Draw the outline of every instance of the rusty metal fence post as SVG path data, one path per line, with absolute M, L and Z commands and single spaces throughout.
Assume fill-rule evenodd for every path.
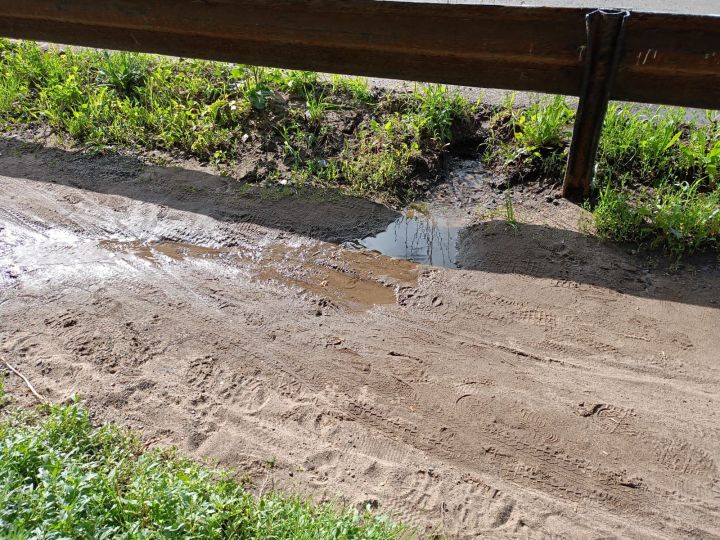
M 585 53 L 585 71 L 579 100 L 563 187 L 563 196 L 578 201 L 588 195 L 595 168 L 595 162 L 610 94 L 621 53 L 624 24 L 631 12 L 620 10 L 596 10 L 586 15 L 587 43 Z

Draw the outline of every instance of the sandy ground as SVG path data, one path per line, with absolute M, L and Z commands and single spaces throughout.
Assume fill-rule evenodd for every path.
M 716 261 L 696 263 L 677 275 L 579 232 L 580 209 L 568 204 L 518 203 L 519 228 L 497 221 L 470 227 L 459 239 L 461 270 L 436 269 L 328 244 L 385 227 L 397 214 L 368 202 L 311 193 L 279 198 L 197 170 L 148 166 L 126 157 L 90 157 L 0 139 L 0 354 L 29 377 L 41 393 L 58 402 L 79 391 L 99 421 L 115 421 L 141 430 L 148 444 L 174 444 L 193 456 L 214 458 L 255 479 L 257 489 L 281 488 L 322 498 L 369 505 L 427 531 L 465 538 L 720 538 L 720 364 L 717 337 L 720 332 L 720 269 Z M 22 403 L 31 401 L 19 378 L 6 374 L 9 392 Z

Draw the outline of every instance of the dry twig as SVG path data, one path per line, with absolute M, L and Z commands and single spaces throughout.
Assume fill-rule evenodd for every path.
M 42 403 L 46 403 L 46 401 L 35 389 L 28 379 L 19 371 L 7 362 L 8 361 L 3 360 L 3 362 L 7 368 L 21 378 L 37 400 Z

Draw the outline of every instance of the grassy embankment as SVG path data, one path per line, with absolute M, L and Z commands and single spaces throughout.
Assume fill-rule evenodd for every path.
M 34 410 L 11 409 L 0 379 L 0 537 L 10 540 L 37 538 L 48 539 L 220 539 L 224 538 L 243 539 L 270 538 L 277 539 L 387 540 L 411 537 L 408 530 L 371 513 L 343 510 L 330 504 L 318 505 L 276 493 L 256 497 L 225 472 L 195 463 L 168 449 L 144 451 L 135 434 L 111 425 L 93 428 L 86 409 L 80 404 L 42 406 Z
M 478 156 L 508 177 L 510 184 L 540 182 L 555 186 L 561 180 L 575 112 L 560 98 L 538 100 L 526 108 L 515 108 L 511 100 L 499 108 L 470 102 L 440 86 L 424 87 L 404 94 L 371 91 L 363 80 L 201 61 L 173 60 L 138 54 L 111 54 L 91 50 L 44 53 L 36 44 L 0 41 L 0 130 L 47 129 L 69 141 L 97 151 L 124 148 L 139 151 L 161 150 L 214 163 L 226 174 L 251 182 L 299 184 L 342 188 L 349 193 L 376 198 L 397 206 L 419 197 L 443 176 L 443 159 L 449 155 Z M 667 109 L 636 111 L 615 104 L 609 111 L 604 130 L 593 197 L 590 203 L 599 233 L 609 239 L 660 248 L 678 256 L 700 250 L 720 251 L 720 119 L 709 112 L 704 122 L 688 121 L 683 110 Z

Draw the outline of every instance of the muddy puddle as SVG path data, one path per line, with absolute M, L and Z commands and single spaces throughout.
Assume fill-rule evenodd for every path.
M 357 252 L 332 248 L 313 250 L 276 245 L 264 253 L 261 263 L 263 268 L 257 276 L 258 280 L 277 283 L 292 288 L 298 288 L 305 292 L 320 298 L 319 306 L 330 307 L 341 305 L 354 311 L 362 311 L 376 305 L 390 305 L 396 303 L 396 288 L 402 285 L 415 285 L 417 281 L 417 267 L 411 262 L 389 259 L 373 253 Z
M 458 268 L 458 237 L 460 232 L 470 224 L 467 209 L 472 208 L 481 203 L 481 195 L 484 184 L 492 177 L 477 160 L 457 160 L 451 164 L 449 177 L 447 183 L 433 195 L 426 207 L 421 210 L 408 209 L 397 219 L 388 225 L 386 229 L 378 234 L 346 243 L 347 247 L 372 250 L 392 258 L 403 259 L 426 265 L 450 268 Z
M 306 293 L 321 297 L 320 306 L 327 307 L 343 304 L 355 311 L 362 311 L 376 305 L 390 305 L 396 303 L 395 289 L 369 279 L 350 275 L 328 269 L 315 268 L 310 271 L 287 273 L 273 268 L 262 271 L 258 276 L 259 281 L 265 281 L 279 283 L 292 288 L 300 288 Z
M 122 253 L 131 254 L 140 258 L 156 264 L 161 263 L 163 256 L 176 261 L 203 258 L 218 258 L 234 256 L 242 257 L 242 254 L 229 248 L 215 248 L 180 242 L 170 241 L 157 241 L 149 242 L 133 241 L 101 240 L 99 246 L 114 253 Z
M 344 249 L 328 244 L 318 245 L 314 243 L 300 246 L 283 243 L 277 243 L 258 250 L 249 251 L 236 247 L 212 247 L 171 240 L 141 241 L 102 240 L 97 244 L 105 251 L 144 260 L 159 268 L 179 262 L 205 260 L 221 263 L 223 267 L 242 267 L 249 271 L 252 281 L 270 283 L 319 298 L 320 309 L 341 307 L 354 311 L 364 311 L 374 306 L 395 304 L 397 287 L 417 284 L 417 263 L 455 268 L 457 259 L 457 236 L 463 225 L 462 216 L 437 213 L 425 213 L 409 210 L 381 233 L 344 245 L 350 249 Z
M 389 225 L 386 230 L 376 235 L 367 237 L 347 245 L 351 247 L 369 249 L 390 257 L 412 261 L 423 264 L 451 268 L 457 268 L 457 260 L 458 256 L 457 245 L 458 235 L 464 225 L 459 217 L 440 213 L 423 213 L 410 210 Z
M 376 254 L 342 250 L 333 247 L 299 246 L 276 244 L 266 249 L 248 253 L 236 247 L 210 247 L 175 241 L 130 241 L 104 240 L 97 243 L 104 250 L 145 260 L 159 267 L 181 261 L 202 260 L 213 260 L 233 266 L 242 266 L 249 269 L 255 281 L 272 283 L 300 291 L 320 298 L 319 305 L 328 307 L 341 305 L 352 310 L 365 310 L 376 305 L 390 305 L 396 303 L 396 287 L 401 284 L 411 284 L 416 282 L 415 265 L 410 262 L 388 259 Z

